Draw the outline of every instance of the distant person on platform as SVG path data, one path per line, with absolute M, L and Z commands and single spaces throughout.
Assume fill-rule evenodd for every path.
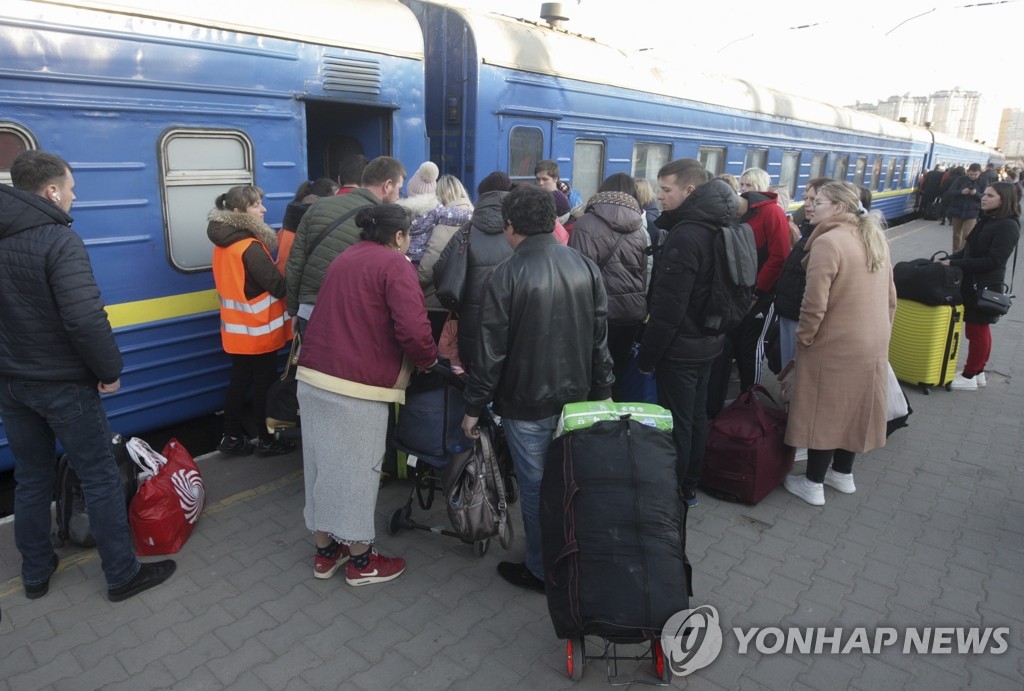
M 963 249 L 966 239 L 976 224 L 981 212 L 981 201 L 985 186 L 980 179 L 982 172 L 980 163 L 972 163 L 964 174 L 955 179 L 949 187 L 944 196 L 948 203 L 948 214 L 952 220 L 952 249 L 954 253 Z
M 173 559 L 140 564 L 135 555 L 120 473 L 113 455 L 112 434 L 99 395 L 118 392 L 123 365 L 83 241 L 70 227 L 75 182 L 70 166 L 56 155 L 34 150 L 21 153 L 10 166 L 13 187 L 0 183 L 0 412 L 15 461 L 15 541 L 22 558 L 22 581 L 27 599 L 43 598 L 60 563 L 51 543 L 51 505 L 56 472 L 56 441 L 60 442 L 81 482 L 86 508 L 112 603 L 125 600 L 168 579 L 177 568 Z

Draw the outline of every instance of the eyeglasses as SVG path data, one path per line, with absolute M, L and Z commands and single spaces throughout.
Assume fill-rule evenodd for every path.
M 816 208 L 820 206 L 831 205 L 835 203 L 835 202 L 825 199 L 816 199 L 811 205 Z

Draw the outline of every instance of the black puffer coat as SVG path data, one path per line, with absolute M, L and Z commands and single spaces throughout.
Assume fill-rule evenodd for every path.
M 805 247 L 807 240 L 815 227 L 806 222 L 800 225 L 800 238 L 784 262 L 782 270 L 775 284 L 775 311 L 779 316 L 795 321 L 799 320 L 800 309 L 806 284 L 806 270 L 803 264 L 803 259 L 806 255 Z
M 643 371 L 652 371 L 662 359 L 685 363 L 703 363 L 713 361 L 722 351 L 724 335 L 706 335 L 697 325 L 709 296 L 713 267 L 713 244 L 715 231 L 707 225 L 721 227 L 730 224 L 738 209 L 738 197 L 728 184 L 719 180 L 713 180 L 700 186 L 676 209 L 664 211 L 655 224 L 670 230 L 656 256 L 649 303 L 649 320 L 645 329 L 637 365 Z
M 502 191 L 491 191 L 481 195 L 468 223 L 452 237 L 434 266 L 435 284 L 444 271 L 449 257 L 458 247 L 465 235 L 469 233 L 468 269 L 459 311 L 458 340 L 459 356 L 463 366 L 468 372 L 471 368 L 479 327 L 480 304 L 486 281 L 492 270 L 514 252 L 503 234 L 502 200 L 509 193 Z
M 112 332 L 84 243 L 70 228 L 72 218 L 58 207 L 36 195 L 0 183 L 0 374 L 22 379 L 42 381 L 71 381 L 94 384 L 98 381 L 110 384 L 119 378 L 122 368 L 122 358 Z
M 1020 235 L 1020 224 L 1016 218 L 997 218 L 987 215 L 983 215 L 968 237 L 964 248 L 950 257 L 950 265 L 960 267 L 964 273 L 961 288 L 964 305 L 966 322 L 982 324 L 994 323 L 999 319 L 980 312 L 975 308 L 977 290 L 983 287 L 990 287 L 1002 283 L 1009 283 L 1006 279 L 1006 266 L 1011 255 L 1017 246 Z

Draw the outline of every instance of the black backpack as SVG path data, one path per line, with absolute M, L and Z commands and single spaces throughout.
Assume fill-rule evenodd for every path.
M 713 248 L 712 275 L 708 299 L 698 319 L 698 325 L 705 334 L 712 335 L 726 334 L 738 327 L 750 308 L 753 290 L 756 283 L 758 260 L 755 240 L 751 226 L 744 221 L 730 226 L 710 226 L 714 231 Z
M 68 454 L 64 453 L 58 461 L 54 492 L 55 496 L 57 529 L 53 537 L 54 546 L 61 547 L 69 542 L 82 547 L 93 547 L 96 543 L 92 533 L 80 480 L 70 464 Z M 121 478 L 125 499 L 126 516 L 131 501 L 138 489 L 137 468 L 126 447 L 126 441 L 120 434 L 115 434 L 112 440 L 113 450 Z

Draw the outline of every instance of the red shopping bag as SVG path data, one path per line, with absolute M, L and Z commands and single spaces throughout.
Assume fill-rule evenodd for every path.
M 141 556 L 165 555 L 178 552 L 187 540 L 205 504 L 205 491 L 199 470 L 188 451 L 175 439 L 171 439 L 164 448 L 163 455 L 158 454 L 142 440 L 133 437 L 127 444 L 134 461 L 143 469 L 144 480 L 130 505 L 129 520 L 136 552 Z

